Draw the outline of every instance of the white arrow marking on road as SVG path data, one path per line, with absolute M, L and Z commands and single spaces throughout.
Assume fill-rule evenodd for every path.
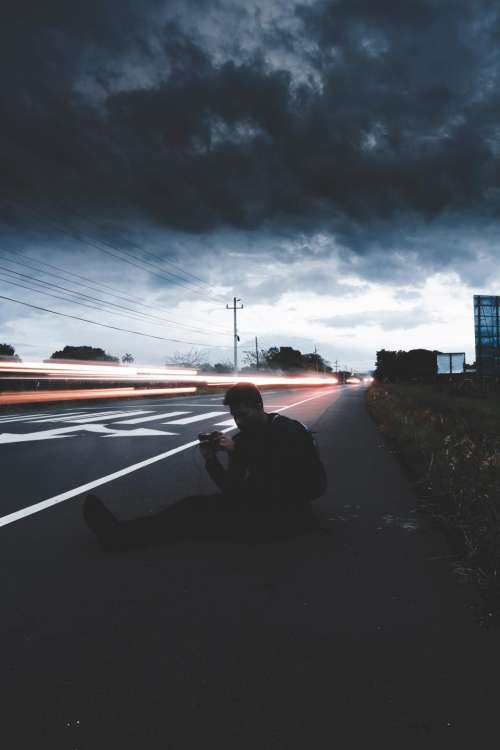
M 182 419 L 169 421 L 164 423 L 165 424 L 185 425 L 219 416 L 228 413 L 227 412 L 216 412 L 209 412 L 204 414 L 200 414 L 188 417 Z
M 82 429 L 96 433 L 105 433 L 103 437 L 133 437 L 156 436 L 176 435 L 176 433 L 148 428 L 138 428 L 130 430 L 118 430 L 107 427 L 103 425 L 89 425 L 79 429 Z
M 40 417 L 28 420 L 30 424 L 50 422 L 72 421 L 76 419 L 80 419 L 105 416 L 108 412 L 100 412 L 90 411 L 88 414 L 84 414 L 76 412 L 69 412 L 57 414 L 51 414 L 50 416 Z
M 157 414 L 151 416 L 145 417 L 140 417 L 132 419 L 121 421 L 117 424 L 134 424 L 152 421 L 163 418 L 169 417 L 173 417 L 191 413 L 184 411 L 175 411 L 177 412 L 172 412 Z
M 111 414 L 107 412 L 86 416 L 71 417 L 60 421 L 70 422 L 74 424 L 86 424 L 92 422 L 108 421 L 108 420 L 120 418 L 128 416 L 136 416 L 142 414 L 150 414 L 152 410 L 143 410 L 141 411 L 124 411 Z
M 25 421 L 28 422 L 32 422 L 43 421 L 40 417 L 40 415 L 31 414 L 31 415 L 18 416 L 5 418 L 0 418 L 0 424 L 11 422 L 21 422 Z M 66 412 L 65 414 L 68 416 L 76 416 L 78 412 Z M 61 414 L 59 415 L 51 415 L 54 416 L 64 416 Z M 47 419 L 46 417 L 43 419 Z
M 82 429 L 82 427 L 70 427 L 48 430 L 38 431 L 30 433 L 19 434 L 13 433 L 0 433 L 0 444 L 18 443 L 31 441 L 55 439 L 61 437 L 65 437 L 67 433 L 75 432 Z
M 92 424 L 90 425 L 75 425 L 23 434 L 7 433 L 0 433 L 0 445 L 5 444 L 44 440 L 48 440 L 73 436 L 77 433 L 82 431 L 100 434 L 106 437 L 127 437 L 150 436 L 165 436 L 178 434 L 166 431 L 141 429 L 129 430 L 115 430 L 99 424 Z

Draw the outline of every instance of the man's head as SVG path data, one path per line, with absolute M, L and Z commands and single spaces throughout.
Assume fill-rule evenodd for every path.
M 250 383 L 238 383 L 227 390 L 223 404 L 229 406 L 231 414 L 240 430 L 250 430 L 255 429 L 265 423 L 265 415 L 262 397 L 257 387 Z

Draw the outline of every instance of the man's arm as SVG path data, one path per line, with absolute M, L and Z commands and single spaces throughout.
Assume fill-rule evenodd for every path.
M 225 494 L 238 494 L 243 488 L 247 471 L 246 466 L 241 457 L 233 440 L 222 435 L 218 440 L 216 446 L 200 444 L 200 449 L 205 460 L 206 469 L 210 477 L 221 491 Z M 222 450 L 228 453 L 228 467 L 226 470 L 219 460 L 216 454 L 216 450 Z

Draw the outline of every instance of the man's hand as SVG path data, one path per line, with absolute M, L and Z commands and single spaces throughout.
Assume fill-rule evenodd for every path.
M 201 454 L 205 460 L 205 461 L 211 458 L 214 458 L 217 451 L 224 451 L 228 453 L 232 452 L 234 449 L 234 441 L 230 438 L 227 437 L 222 433 L 218 431 L 214 431 L 211 435 L 211 440 L 200 442 L 199 447 Z
M 219 450 L 223 450 L 229 453 L 233 452 L 235 448 L 235 444 L 233 439 L 221 434 L 217 441 L 217 445 Z

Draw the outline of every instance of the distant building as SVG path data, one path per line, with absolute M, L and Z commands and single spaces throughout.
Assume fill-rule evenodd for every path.
M 476 352 L 476 362 L 477 372 L 481 375 L 500 375 L 500 296 L 492 296 L 474 295 L 475 342 Z

